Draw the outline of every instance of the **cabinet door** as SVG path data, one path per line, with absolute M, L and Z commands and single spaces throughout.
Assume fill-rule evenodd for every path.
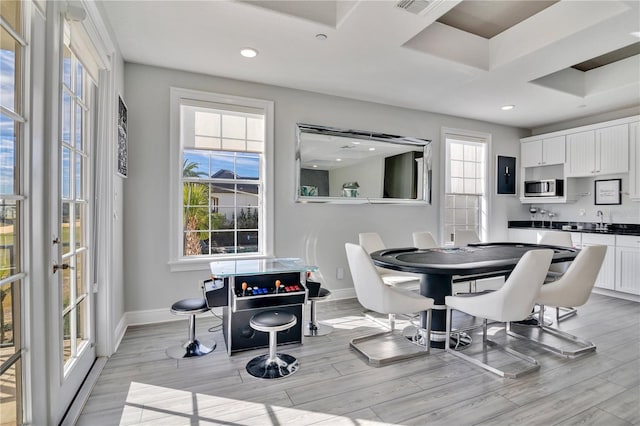
M 630 193 L 630 198 L 635 201 L 640 201 L 640 122 L 636 122 L 629 125 L 629 129 L 630 161 L 629 177 L 630 181 L 629 185 Z
M 626 173 L 629 169 L 629 128 L 628 124 L 620 125 L 596 130 L 596 174 L 603 174 Z
M 615 236 L 609 235 L 583 234 L 582 239 L 582 248 L 594 245 L 607 245 L 607 251 L 602 265 L 600 271 L 596 280 L 595 287 L 612 290 L 615 290 L 615 271 L 616 267 L 615 260 Z
M 622 236 L 617 236 L 618 243 L 616 247 L 616 264 L 617 270 L 615 290 L 633 294 L 640 295 L 640 268 L 640 237 Z
M 542 143 L 542 165 L 565 164 L 565 136 L 560 136 L 548 139 L 544 139 Z
M 542 139 L 537 141 L 525 142 L 521 143 L 521 159 L 522 167 L 536 167 L 542 165 Z
M 585 176 L 592 176 L 595 171 L 595 131 L 589 131 L 572 134 L 567 136 L 566 143 L 567 162 L 565 168 L 565 172 L 566 176 L 576 177 Z
M 538 232 L 536 230 L 528 229 L 524 229 L 508 228 L 508 237 L 511 242 L 526 243 L 537 243 L 538 236 Z

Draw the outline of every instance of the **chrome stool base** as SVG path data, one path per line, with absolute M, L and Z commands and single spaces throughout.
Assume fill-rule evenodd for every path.
M 208 354 L 213 351 L 216 347 L 216 342 L 214 341 L 211 347 L 206 346 L 202 344 L 197 340 L 192 341 L 194 342 L 188 342 L 183 345 L 178 345 L 170 347 L 166 350 L 166 354 L 170 357 L 175 359 L 179 359 L 203 356 Z
M 304 328 L 304 336 L 310 337 L 317 336 L 323 336 L 328 334 L 333 331 L 333 326 L 320 322 L 313 323 L 309 321 Z
M 285 377 L 294 373 L 298 370 L 299 364 L 297 359 L 289 354 L 277 353 L 274 360 L 269 361 L 270 355 L 266 354 L 254 358 L 247 364 L 246 369 L 249 374 L 257 378 L 274 379 Z

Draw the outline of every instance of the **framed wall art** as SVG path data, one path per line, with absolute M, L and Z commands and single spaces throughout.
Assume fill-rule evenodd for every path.
M 124 178 L 128 177 L 128 112 L 127 107 L 121 96 L 118 96 L 118 125 L 117 129 L 118 133 L 117 152 L 117 174 Z
M 607 180 L 596 180 L 594 192 L 595 196 L 594 203 L 596 205 L 621 205 L 621 179 L 609 179 Z

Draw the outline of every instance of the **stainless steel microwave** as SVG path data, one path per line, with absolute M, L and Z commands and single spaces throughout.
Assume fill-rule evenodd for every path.
M 563 196 L 563 180 L 559 179 L 546 179 L 544 180 L 539 180 L 525 181 L 524 188 L 525 197 L 556 197 Z

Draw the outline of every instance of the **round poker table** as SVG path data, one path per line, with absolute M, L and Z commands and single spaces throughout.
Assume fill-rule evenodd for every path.
M 580 251 L 574 248 L 535 244 L 506 242 L 470 244 L 464 247 L 435 248 L 431 249 L 401 248 L 386 249 L 371 253 L 374 265 L 388 269 L 421 274 L 420 294 L 434 299 L 435 303 L 431 325 L 432 347 L 444 347 L 444 333 L 446 325 L 445 312 L 445 297 L 452 294 L 452 282 L 457 281 L 465 281 L 504 275 L 508 276 L 523 255 L 530 250 L 550 248 L 554 250 L 552 263 L 572 261 Z M 421 313 L 421 327 L 426 327 L 426 313 Z

